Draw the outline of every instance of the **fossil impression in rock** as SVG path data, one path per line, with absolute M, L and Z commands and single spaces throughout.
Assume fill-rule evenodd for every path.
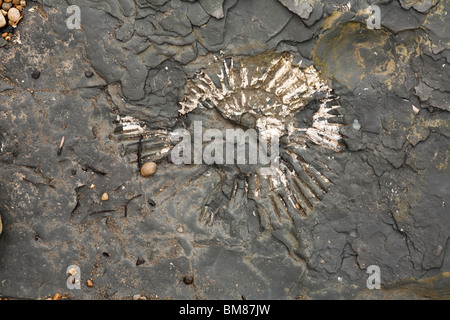
M 289 243 L 288 248 L 295 249 L 291 241 L 286 238 L 295 233 L 294 226 L 296 219 L 303 219 L 312 213 L 336 177 L 327 164 L 330 158 L 317 156 L 317 150 L 327 150 L 331 153 L 339 152 L 344 148 L 340 141 L 340 121 L 338 97 L 333 96 L 332 89 L 325 78 L 312 66 L 304 67 L 292 63 L 293 57 L 289 54 L 270 51 L 256 56 L 231 58 L 218 57 L 186 83 L 184 100 L 180 102 L 179 118 L 192 117 L 206 109 L 215 109 L 229 123 L 241 128 L 254 129 L 261 134 L 269 136 L 275 134 L 280 137 L 279 164 L 274 173 L 267 176 L 261 165 L 241 166 L 237 165 L 235 170 L 228 168 L 221 173 L 222 178 L 214 190 L 208 190 L 198 219 L 210 227 L 221 211 L 230 209 L 237 194 L 256 204 L 256 211 L 262 230 L 268 230 L 282 242 Z M 171 147 L 169 132 L 158 130 L 147 130 L 144 122 L 128 117 L 118 119 L 118 132 L 126 143 L 125 148 L 133 151 L 128 154 L 134 154 L 139 143 L 143 151 L 141 156 L 152 160 L 164 158 L 168 154 Z

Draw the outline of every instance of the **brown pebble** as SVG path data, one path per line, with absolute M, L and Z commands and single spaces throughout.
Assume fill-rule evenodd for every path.
M 186 276 L 185 278 L 184 276 L 183 282 L 187 285 L 189 285 L 193 283 L 194 279 L 192 276 Z
M 20 0 L 12 0 L 12 3 L 15 5 L 19 5 L 20 4 Z
M 6 38 L 8 35 L 8 33 L 3 33 L 2 36 L 4 38 Z
M 53 300 L 60 300 L 62 297 L 60 294 L 56 293 L 53 298 Z
M 156 172 L 157 168 L 157 164 L 154 162 L 147 162 L 141 167 L 141 171 L 140 171 L 142 176 L 147 177 L 151 176 L 152 175 Z
M 109 198 L 108 194 L 106 192 L 101 195 L 101 200 L 103 201 L 107 201 Z
M 93 287 L 94 285 L 92 280 L 88 279 L 87 282 L 87 286 L 89 287 Z

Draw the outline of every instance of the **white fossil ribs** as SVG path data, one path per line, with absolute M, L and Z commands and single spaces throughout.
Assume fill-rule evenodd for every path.
M 266 123 L 280 123 L 277 127 L 271 126 L 271 129 L 276 129 L 280 135 L 287 131 L 295 132 L 298 128 L 292 128 L 293 115 L 304 108 L 317 93 L 322 95 L 322 104 L 312 119 L 313 124 L 311 128 L 301 130 L 313 142 L 324 147 L 338 151 L 343 149 L 339 142 L 341 138 L 339 132 L 340 124 L 329 122 L 330 118 L 338 117 L 328 112 L 341 106 L 335 102 L 331 107 L 329 103 L 336 100 L 331 97 L 331 89 L 326 80 L 313 65 L 306 67 L 301 67 L 301 63 L 297 65 L 292 63 L 292 55 L 285 53 L 276 53 L 271 51 L 256 56 L 240 58 L 220 59 L 209 65 L 207 69 L 199 73 L 193 78 L 187 81 L 184 101 L 180 102 L 179 115 L 184 115 L 201 106 L 218 109 L 224 117 L 234 121 L 239 120 L 242 115 L 249 114 L 258 119 L 256 126 L 261 132 L 268 128 L 258 125 Z

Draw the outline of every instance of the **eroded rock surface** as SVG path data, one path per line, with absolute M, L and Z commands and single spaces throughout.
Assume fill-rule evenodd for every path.
M 381 8 L 381 29 L 367 29 L 368 1 L 207 0 L 203 1 L 160 0 L 60 1 L 28 1 L 25 17 L 14 32 L 14 39 L 0 50 L 0 214 L 4 225 L 0 240 L 0 297 L 42 299 L 58 294 L 75 299 L 130 299 L 138 294 L 148 297 L 175 299 L 262 299 L 337 298 L 449 298 L 450 237 L 449 100 L 449 1 L 371 1 Z M 180 112 L 204 72 L 212 77 L 230 65 L 230 60 L 247 62 L 268 54 L 291 57 L 288 66 L 299 66 L 321 74 L 336 101 L 324 101 L 328 97 L 313 94 L 289 115 L 288 121 L 304 131 L 328 120 L 338 131 L 341 147 L 335 149 L 317 147 L 324 131 L 291 145 L 300 157 L 286 159 L 283 173 L 290 188 L 278 188 L 261 178 L 261 189 L 275 191 L 255 195 L 255 179 L 249 167 L 201 164 L 175 165 L 168 156 L 169 134 L 180 127 L 192 132 L 194 121 L 202 121 L 205 129 L 256 128 L 262 113 L 251 105 L 248 117 L 238 117 L 217 99 L 221 81 L 211 78 L 218 107 L 208 108 L 206 96 L 187 112 Z M 82 281 L 94 277 L 94 286 L 71 291 L 66 285 L 68 266 L 80 266 Z M 382 289 L 370 291 L 366 285 L 368 266 L 380 266 Z M 80 7 L 80 29 L 69 29 L 67 25 L 69 3 Z M 142 161 L 156 161 L 159 169 L 147 179 L 139 174 L 138 153 Z M 246 101 L 258 101 L 272 94 L 270 90 L 254 98 L 246 90 Z M 205 224 L 205 207 L 217 209 Z M 262 77 L 268 69 L 258 62 L 261 70 L 248 72 Z M 195 285 L 186 285 L 182 279 L 193 276 Z M 286 150 L 289 141 L 281 139 L 281 150 Z M 224 87 L 233 78 L 228 72 Z M 58 156 L 62 136 L 65 144 Z M 109 201 L 100 201 L 106 191 Z M 272 82 L 281 91 L 281 82 Z M 298 199 L 299 208 L 289 199 Z M 280 73 L 272 78 L 284 79 Z

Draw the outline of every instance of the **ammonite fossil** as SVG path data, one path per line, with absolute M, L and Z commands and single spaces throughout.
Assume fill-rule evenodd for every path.
M 217 111 L 225 124 L 216 125 L 222 130 L 228 124 L 230 128 L 253 129 L 262 134 L 276 134 L 279 138 L 279 163 L 269 175 L 260 164 L 224 166 L 216 165 L 217 170 L 222 170 L 223 180 L 212 190 L 206 190 L 203 208 L 199 215 L 199 220 L 207 226 L 213 225 L 215 219 L 233 198 L 238 191 L 244 193 L 247 200 L 254 201 L 262 232 L 271 231 L 279 240 L 285 237 L 293 227 L 294 220 L 304 218 L 313 213 L 315 206 L 333 183 L 335 175 L 327 165 L 333 153 L 341 151 L 345 146 L 341 145 L 339 103 L 327 81 L 313 66 L 303 67 L 292 63 L 293 57 L 288 53 L 279 53 L 270 51 L 256 56 L 226 58 L 222 54 L 186 83 L 184 100 L 180 102 L 179 115 L 182 123 L 185 118 L 213 110 Z M 125 146 L 125 152 L 133 162 L 144 159 L 155 161 L 169 157 L 174 143 L 171 139 L 169 130 L 148 130 L 144 122 L 130 117 L 117 118 L 117 131 Z M 328 156 L 317 157 L 319 150 L 328 152 Z M 141 150 L 138 160 L 136 154 L 140 145 Z

